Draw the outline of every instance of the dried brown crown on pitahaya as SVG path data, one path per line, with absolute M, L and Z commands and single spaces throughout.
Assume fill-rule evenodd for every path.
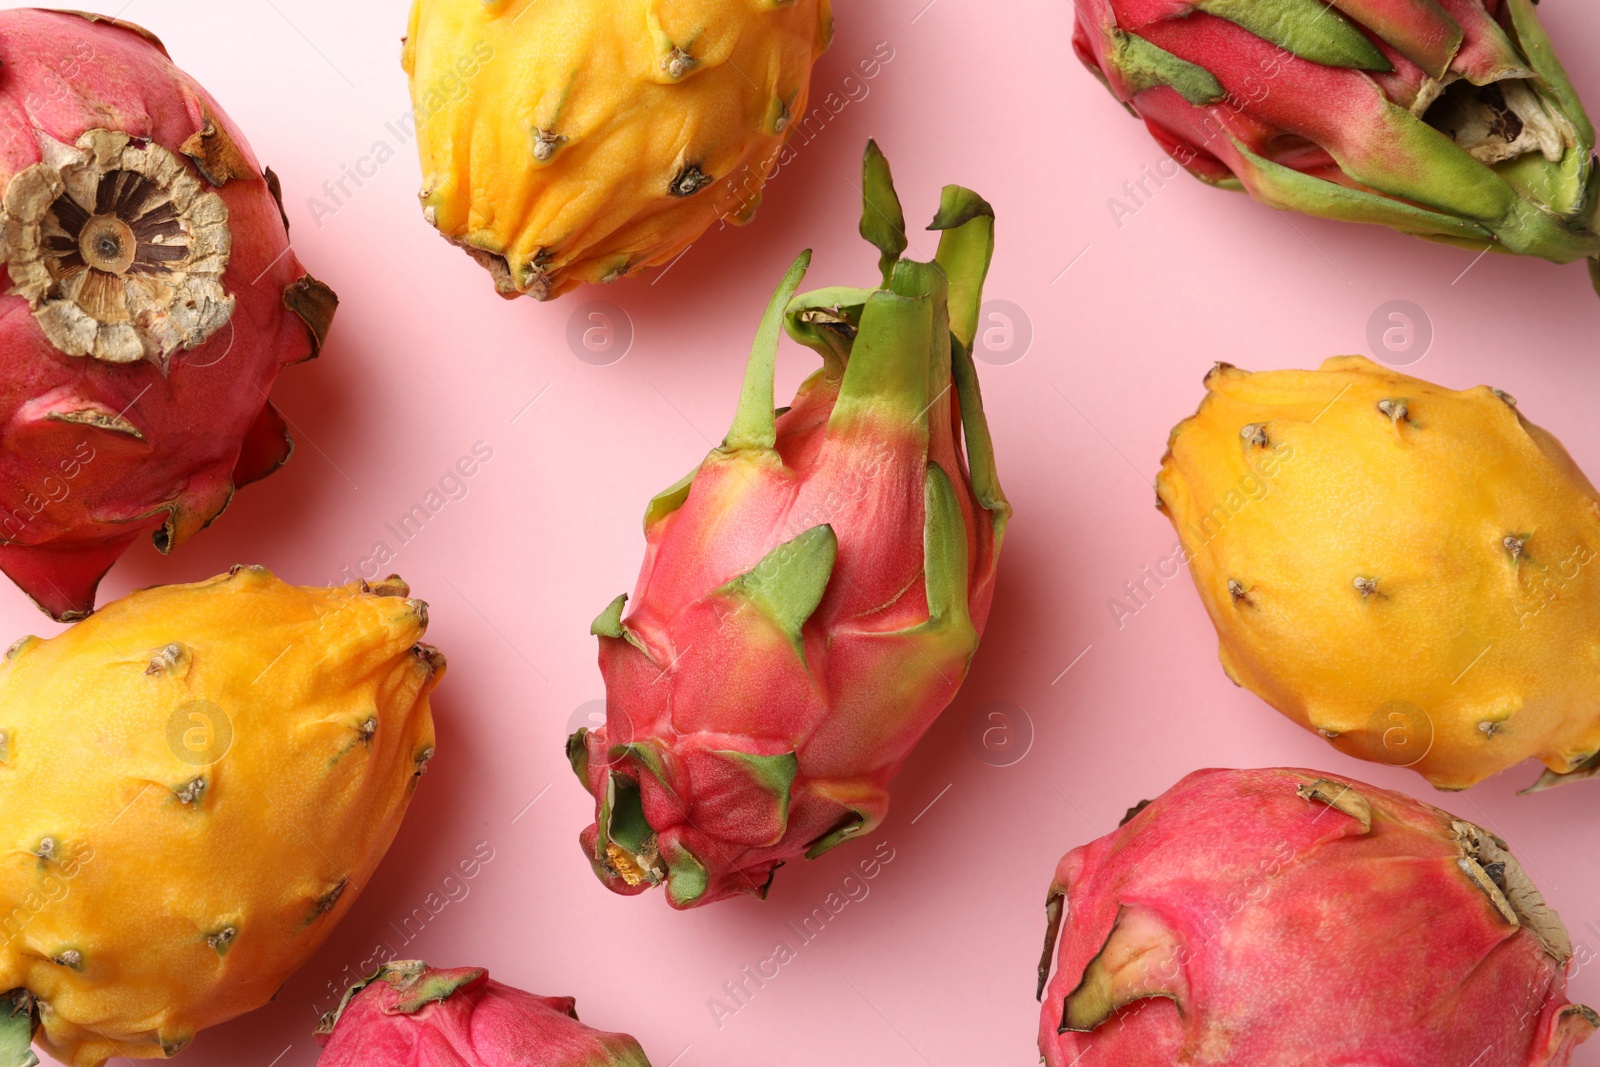
M 417 961 L 393 961 L 350 988 L 338 1008 L 324 1016 L 315 1034 L 324 1048 L 317 1067 L 527 1067 L 650 1067 L 638 1043 L 629 1035 L 601 1032 L 579 1022 L 572 997 L 540 997 L 489 979 L 486 969 L 438 969 Z
M 761 322 L 732 430 L 695 472 L 651 501 L 645 516 L 647 551 L 631 612 L 621 596 L 594 622 L 607 689 L 607 725 L 574 734 L 567 747 L 576 773 L 596 799 L 597 818 L 581 842 L 602 882 L 619 893 L 634 893 L 664 882 L 671 905 L 684 909 L 742 893 L 764 896 L 777 865 L 800 856 L 814 857 L 877 826 L 889 806 L 888 783 L 962 683 L 988 615 L 1008 507 L 1001 491 L 971 355 L 993 246 L 993 210 L 970 190 L 947 186 L 931 229 L 941 232 L 933 263 L 900 258 L 908 245 L 901 210 L 882 153 L 868 145 L 862 234 L 879 248 L 884 282 L 879 289 L 830 288 L 794 298 L 810 253 L 796 261 Z M 790 407 L 774 412 L 774 367 L 781 326 L 824 358 Z
M 10 281 L 0 307 L 0 568 L 56 619 L 78 618 L 92 610 L 98 580 L 139 535 L 150 534 L 164 553 L 209 523 L 225 508 L 235 488 L 274 471 L 291 452 L 284 422 L 266 398 L 281 367 L 317 354 L 337 302 L 331 290 L 305 273 L 290 249 L 275 175 L 258 165 L 239 130 L 195 81 L 177 68 L 153 34 L 120 20 L 65 11 L 0 11 L 0 253 Z
M 1566 930 L 1501 840 L 1492 833 L 1404 795 L 1309 770 L 1201 770 L 1129 813 L 1120 829 L 1070 853 L 1061 861 L 1048 897 L 1049 930 L 1038 976 L 1043 1003 L 1039 1043 L 1047 1067 L 1095 1063 L 1131 1067 L 1374 1067 L 1381 1064 L 1453 1067 L 1566 1067 L 1574 1050 L 1600 1023 L 1595 1013 L 1565 997 L 1565 969 L 1574 951 Z

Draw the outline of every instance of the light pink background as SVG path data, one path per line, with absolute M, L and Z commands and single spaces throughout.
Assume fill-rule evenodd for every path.
M 299 451 L 284 471 L 240 494 L 226 518 L 168 559 L 143 544 L 112 571 L 103 600 L 142 585 L 202 579 L 236 562 L 262 562 L 298 583 L 329 582 L 387 540 L 397 568 L 432 605 L 430 637 L 451 660 L 435 704 L 440 750 L 390 855 L 342 927 L 263 1011 L 203 1034 L 182 1058 L 189 1067 L 299 1067 L 315 1062 L 315 1017 L 378 943 L 444 965 L 487 965 L 497 978 L 542 992 L 574 994 L 587 1022 L 636 1033 L 658 1067 L 846 1064 L 885 1067 L 1016 1067 L 1036 1062 L 1034 982 L 1046 885 L 1062 852 L 1114 827 L 1125 809 L 1199 766 L 1305 765 L 1357 776 L 1433 799 L 1509 838 L 1585 952 L 1600 951 L 1600 781 L 1519 799 L 1537 768 L 1523 766 L 1461 796 L 1436 795 L 1413 773 L 1351 761 L 1225 681 L 1208 621 L 1185 576 L 1118 627 L 1107 604 L 1175 541 L 1150 488 L 1170 425 L 1193 410 L 1212 360 L 1259 368 L 1314 365 L 1329 354 L 1367 351 L 1368 318 L 1393 298 L 1425 308 L 1437 337 L 1414 372 L 1458 388 L 1486 382 L 1510 392 L 1592 472 L 1600 474 L 1600 309 L 1582 268 L 1473 255 L 1376 230 L 1287 217 L 1180 175 L 1117 226 L 1107 201 L 1163 159 L 1153 141 L 1073 60 L 1065 0 L 879 0 L 838 4 L 836 43 L 817 68 L 814 97 L 848 101 L 777 178 L 753 227 L 709 234 L 667 272 L 545 304 L 496 298 L 487 276 L 422 222 L 414 148 L 390 130 L 410 109 L 398 58 L 406 0 L 76 0 L 148 25 L 223 104 L 282 178 L 298 256 L 343 299 L 324 358 L 286 372 L 274 397 L 295 427 Z M 878 837 L 895 857 L 810 945 L 784 926 L 819 905 L 873 848 L 861 844 L 781 871 L 770 898 L 673 914 L 661 897 L 615 898 L 594 879 L 575 842 L 593 809 L 565 762 L 562 743 L 575 711 L 603 694 L 589 620 L 637 575 L 644 501 L 687 471 L 726 430 L 751 334 L 771 289 L 798 248 L 817 249 L 810 286 L 871 283 L 875 256 L 856 235 L 858 158 L 869 134 L 884 144 L 913 223 L 931 218 L 942 183 L 968 184 L 996 205 L 999 240 L 989 294 L 1023 308 L 1034 337 L 1020 362 L 980 367 L 1004 484 L 1015 507 L 990 628 L 966 687 L 896 782 L 896 805 Z M 1587 0 L 1547 0 L 1540 8 L 1583 93 L 1600 107 L 1600 10 Z M 571 316 L 594 298 L 624 307 L 636 334 L 627 357 L 608 367 L 580 362 L 565 340 Z M 1023 708 L 1037 735 L 1025 759 L 1002 769 L 979 760 L 966 733 L 976 710 L 996 700 Z M 385 529 L 480 440 L 495 452 L 469 486 L 404 547 Z M 782 939 L 798 956 L 719 1027 L 707 1002 Z M 318 219 L 307 201 L 383 142 L 396 153 L 339 209 Z M 9 585 L 0 589 L 0 637 L 57 631 Z M 456 897 L 407 945 L 396 928 L 415 907 L 453 885 Z M 778 390 L 788 396 L 815 357 L 789 344 Z M 443 881 L 480 846 L 494 857 L 470 883 Z M 882 41 L 894 56 L 872 81 L 847 80 Z M 1578 972 L 1573 997 L 1600 1006 L 1600 967 Z M 1600 1065 L 1600 1040 L 1575 1061 Z

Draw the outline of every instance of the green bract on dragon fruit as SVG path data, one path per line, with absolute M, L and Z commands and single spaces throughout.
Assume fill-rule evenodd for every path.
M 150 536 L 164 553 L 205 527 L 225 509 L 235 489 L 275 470 L 291 453 L 285 423 L 266 397 L 281 369 L 318 353 L 338 301 L 330 290 L 305 272 L 290 249 L 277 178 L 254 159 L 241 133 L 204 89 L 175 66 L 156 37 L 129 22 L 67 11 L 11 10 L 0 14 L 0 254 L 9 282 L 0 304 L 0 569 L 56 619 L 80 618 L 92 609 L 99 579 L 139 536 Z
M 957 186 L 946 187 L 932 229 L 940 234 L 933 262 L 909 260 L 904 220 L 884 157 L 869 143 L 864 169 L 863 235 L 880 249 L 881 289 L 831 288 L 795 297 L 810 254 L 796 260 L 761 321 L 732 430 L 696 471 L 652 500 L 645 515 L 647 553 L 630 611 L 620 596 L 594 622 L 607 689 L 606 725 L 574 734 L 567 747 L 576 773 L 596 799 L 596 818 L 581 842 L 600 879 L 618 893 L 636 893 L 664 882 L 671 905 L 681 909 L 741 894 L 764 896 L 777 866 L 800 856 L 814 857 L 877 826 L 889 807 L 888 782 L 961 685 L 987 618 L 1009 506 L 1001 492 L 972 357 L 983 286 L 993 249 L 993 212 L 981 197 Z M 824 360 L 788 408 L 774 411 L 774 365 L 781 328 Z
M 1466 247 L 1532 255 L 1563 264 L 1588 258 L 1600 286 L 1594 129 L 1535 14 L 1534 0 L 1077 0 L 1076 52 L 1181 165 L 1206 182 L 1247 192 L 1271 206 L 1325 217 L 1377 224 Z

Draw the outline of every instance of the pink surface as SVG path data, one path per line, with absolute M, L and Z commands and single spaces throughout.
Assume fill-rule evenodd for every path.
M 839 109 L 776 179 L 753 227 L 710 234 L 667 272 L 545 304 L 500 301 L 485 274 L 423 224 L 415 200 L 419 169 L 400 123 L 410 109 L 397 57 L 405 0 L 289 0 L 221 5 L 188 0 L 90 4 L 148 25 L 228 110 L 283 181 L 297 255 L 344 299 L 323 359 L 285 372 L 276 395 L 300 446 L 287 468 L 239 495 L 225 518 L 167 559 L 142 543 L 111 573 L 102 597 L 259 561 L 304 584 L 358 571 L 380 540 L 433 613 L 430 634 L 452 663 L 435 703 L 440 749 L 393 851 L 347 921 L 266 1010 L 201 1035 L 181 1061 L 193 1067 L 299 1067 L 315 1063 L 314 1021 L 378 946 L 445 966 L 483 965 L 508 984 L 575 997 L 586 1022 L 636 1034 L 658 1067 L 849 1064 L 1001 1067 L 1036 1063 L 1033 989 L 1048 881 L 1062 852 L 1112 828 L 1127 807 L 1201 766 L 1297 765 L 1349 774 L 1437 802 L 1507 837 L 1581 946 L 1572 999 L 1600 1003 L 1600 781 L 1516 798 L 1538 769 L 1527 765 L 1460 796 L 1436 795 L 1413 773 L 1350 761 L 1224 680 L 1208 620 L 1184 575 L 1118 622 L 1107 604 L 1171 553 L 1175 538 L 1151 490 L 1168 428 L 1199 402 L 1201 374 L 1218 358 L 1249 368 L 1314 365 L 1330 353 L 1368 352 L 1368 319 L 1389 300 L 1412 300 L 1433 322 L 1433 348 L 1409 370 L 1458 388 L 1486 381 L 1511 393 L 1599 476 L 1600 307 L 1582 269 L 1459 252 L 1381 231 L 1286 217 L 1179 175 L 1129 201 L 1123 185 L 1160 170 L 1159 148 L 1071 57 L 1069 4 L 1027 0 L 997 7 L 968 0 L 841 2 L 835 44 L 818 68 L 815 96 Z M 809 285 L 872 284 L 875 256 L 856 235 L 859 154 L 869 134 L 884 144 L 912 221 L 932 216 L 940 184 L 959 181 L 991 199 L 1000 220 L 990 299 L 1010 301 L 1031 321 L 1032 347 L 1015 363 L 980 366 L 1005 488 L 1015 507 L 988 634 L 966 687 L 895 784 L 896 805 L 876 839 L 779 872 L 771 897 L 674 914 L 660 897 L 615 898 L 594 879 L 575 842 L 593 809 L 563 757 L 564 734 L 602 692 L 589 620 L 637 576 L 644 502 L 690 469 L 727 430 L 750 337 L 771 290 L 799 247 L 817 248 Z M 1600 8 L 1574 0 L 1549 0 L 1539 8 L 1584 95 L 1600 107 Z M 591 299 L 625 307 L 635 335 L 625 359 L 604 367 L 577 359 L 566 341 L 572 317 Z M 1022 710 L 1035 735 L 1025 757 L 1006 768 L 980 758 L 968 731 L 994 701 Z M 494 455 L 407 544 L 386 527 L 420 502 L 479 441 Z M 0 589 L 0 636 L 57 631 L 10 586 Z M 807 943 L 789 925 L 848 889 L 855 896 Z M 788 396 L 815 358 L 788 344 L 778 393 Z M 371 174 L 337 205 L 321 188 L 349 167 Z M 748 978 L 782 942 L 794 953 L 760 989 Z M 471 881 L 453 877 L 460 861 L 489 856 Z M 851 878 L 878 845 L 876 878 Z M 857 69 L 877 51 L 882 66 L 869 82 Z M 1573 1061 L 1600 1065 L 1599 1040 Z

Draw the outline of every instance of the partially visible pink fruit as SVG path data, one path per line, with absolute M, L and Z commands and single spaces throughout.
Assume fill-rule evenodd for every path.
M 903 215 L 882 154 L 870 144 L 864 168 L 862 233 L 879 248 L 882 288 L 829 288 L 795 297 L 810 254 L 797 259 L 761 321 L 732 430 L 696 471 L 652 500 L 644 517 L 647 550 L 631 612 L 619 596 L 594 623 L 607 690 L 607 725 L 575 733 L 567 748 L 576 773 L 595 798 L 596 818 L 580 839 L 599 878 L 617 893 L 632 894 L 664 883 L 669 904 L 684 909 L 741 894 L 764 896 L 777 866 L 802 856 L 814 857 L 873 829 L 888 811 L 888 783 L 961 685 L 987 619 L 1009 506 L 1000 489 L 971 354 L 995 227 L 991 206 L 969 190 L 948 186 L 932 228 L 941 232 L 934 262 L 907 260 Z M 781 326 L 824 358 L 789 408 L 774 412 L 774 368 Z
M 1600 287 L 1600 174 L 1595 165 L 1595 130 L 1536 13 L 1537 0 L 1078 0 L 1074 51 L 1122 104 L 1143 120 L 1162 148 L 1203 182 L 1247 192 L 1276 209 L 1379 225 L 1475 250 L 1534 255 L 1562 264 L 1586 258 Z
M 318 1067 L 650 1067 L 637 1041 L 626 1035 L 601 1032 L 578 1022 L 572 998 L 541 997 L 492 981 L 484 969 L 435 969 L 417 961 L 393 961 L 350 989 L 338 1009 L 325 1015 L 315 1034 L 324 1049 Z
M 42 10 L 0 11 L 0 252 L 11 286 L 0 298 L 0 568 L 58 620 L 80 617 L 92 610 L 98 580 L 138 536 L 149 533 L 164 553 L 209 523 L 225 508 L 235 488 L 270 473 L 290 455 L 285 425 L 266 397 L 280 369 L 317 353 L 337 302 L 331 291 L 305 273 L 290 249 L 275 176 L 259 167 L 242 135 L 203 88 L 173 65 L 157 38 L 136 26 L 101 16 Z
M 1039 1044 L 1047 1067 L 1378 1067 L 1567 1067 L 1573 1050 L 1600 1025 L 1600 1016 L 1564 996 L 1564 969 L 1573 951 L 1566 931 L 1498 837 L 1399 793 L 1299 770 L 1200 770 L 1132 812 L 1118 830 L 1065 856 L 1048 897 L 1049 932 L 1039 974 L 1043 1006 Z M 1045 986 L 1059 933 L 1056 975 Z

